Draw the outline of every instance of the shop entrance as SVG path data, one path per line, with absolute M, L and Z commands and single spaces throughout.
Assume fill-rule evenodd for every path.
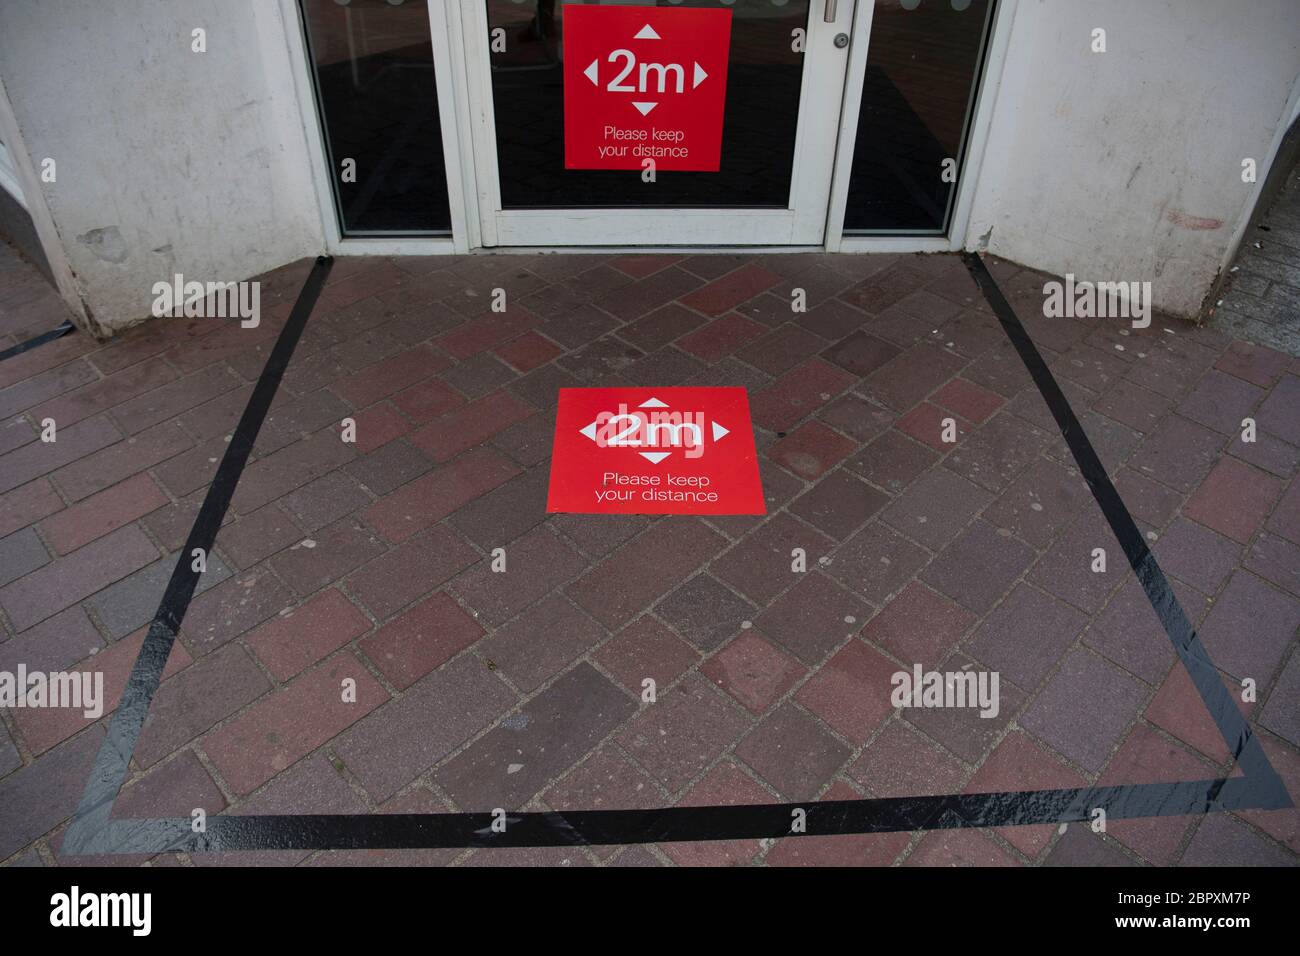
M 457 6 L 467 59 L 479 218 L 484 246 L 655 245 L 820 245 L 824 240 L 854 11 L 854 0 L 737 0 L 688 0 L 678 3 L 580 3 L 557 0 L 463 0 Z
M 1005 19 L 991 0 L 281 0 L 303 22 L 303 68 L 313 79 L 304 103 L 309 137 L 318 136 L 318 173 L 332 252 L 422 254 L 489 248 L 756 247 L 850 251 L 948 251 L 964 231 L 980 138 L 987 121 L 978 81 L 1005 46 Z

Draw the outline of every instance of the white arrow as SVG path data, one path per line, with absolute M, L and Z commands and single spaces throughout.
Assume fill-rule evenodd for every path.
M 664 408 L 668 407 L 667 404 L 653 397 L 637 406 L 643 408 Z
M 646 115 L 657 106 L 657 102 L 641 102 L 633 101 L 632 105 L 644 116 Z
M 599 59 L 596 59 L 583 71 L 585 76 L 595 85 L 599 85 L 598 76 L 598 69 Z
M 661 39 L 660 35 L 655 31 L 651 25 L 646 24 L 634 35 L 634 39 L 642 39 L 657 40 Z
M 728 434 L 729 434 L 729 430 L 717 422 L 715 421 L 711 423 L 712 425 L 713 439 L 716 441 Z
M 653 463 L 657 464 L 670 455 L 670 452 L 640 452 L 641 455 Z
M 593 441 L 596 441 L 597 423 L 594 422 L 580 430 L 580 433 Z
M 694 69 L 693 88 L 697 88 L 708 76 L 708 75 L 701 65 L 697 62 L 694 62 Z

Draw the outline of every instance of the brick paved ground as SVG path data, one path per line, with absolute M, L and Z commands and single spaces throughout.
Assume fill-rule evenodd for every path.
M 1227 753 L 1085 487 L 1036 389 L 955 256 L 542 256 L 339 260 L 291 363 L 175 647 L 116 810 L 119 816 L 262 813 L 650 807 L 1029 789 L 1192 779 L 1232 772 Z M 263 276 L 263 324 L 251 332 L 203 319 L 156 320 L 104 346 L 72 335 L 0 364 L 1 669 L 102 669 L 115 702 L 218 459 L 311 263 L 301 262 Z M 1300 794 L 1300 479 L 1300 360 L 1167 320 L 1135 333 L 1111 322 L 1041 318 L 1041 275 L 993 262 L 992 269 L 1046 357 L 1231 687 L 1253 677 L 1260 699 L 1244 709 L 1275 767 Z M 741 384 L 750 390 L 770 514 L 765 518 L 549 516 L 543 511 L 557 387 L 618 384 Z M 156 863 L 532 862 L 577 864 L 804 863 L 1009 864 L 1294 863 L 1300 847 L 1300 813 L 1261 812 L 1112 822 L 1104 836 L 1079 825 L 565 850 L 227 854 L 157 858 Z M 67 711 L 9 710 L 0 726 L 0 861 L 58 865 L 61 837 L 106 727 Z M 1002 678 L 1001 714 L 890 708 L 890 674 L 913 665 L 998 670 Z M 22 314 L 33 286 L 15 265 L 0 268 L 2 314 Z M 960 425 L 955 446 L 936 440 L 943 417 Z M 491 574 L 486 555 L 504 546 L 509 572 Z M 488 311 L 493 287 L 507 289 L 508 312 Z M 340 420 L 357 419 L 358 443 L 340 442 Z M 792 288 L 807 290 L 809 311 L 791 314 Z M 44 418 L 57 420 L 57 443 L 37 439 Z M 791 572 L 793 547 L 807 549 L 808 571 Z M 1105 574 L 1088 569 L 1097 546 L 1110 555 Z M 640 702 L 645 677 L 658 682 L 658 703 Z M 1258 441 L 1239 440 L 1246 416 L 1258 421 Z M 342 679 L 356 680 L 356 703 L 340 702 Z
M 1212 325 L 1229 335 L 1270 347 L 1300 357 L 1300 165 L 1290 171 L 1283 187 L 1259 226 L 1247 234 L 1231 277 L 1231 285 L 1215 310 Z

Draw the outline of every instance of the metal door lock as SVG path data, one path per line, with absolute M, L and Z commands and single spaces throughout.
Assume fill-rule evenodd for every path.
M 849 42 L 849 36 L 845 33 L 839 33 L 834 36 L 833 42 L 835 47 L 842 49 L 848 46 Z

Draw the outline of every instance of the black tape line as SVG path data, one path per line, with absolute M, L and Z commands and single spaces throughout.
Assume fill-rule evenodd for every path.
M 966 265 L 1018 353 L 1053 416 L 1082 475 L 1136 575 L 1154 611 L 1232 755 L 1256 787 L 1279 789 L 1284 797 L 1287 791 L 1230 695 L 1168 581 L 1096 453 L 1083 428 L 1043 358 L 980 257 L 970 252 L 962 254 Z
M 200 548 L 205 556 L 209 554 L 282 377 L 334 261 L 326 256 L 318 257 L 275 344 L 236 427 L 175 566 L 114 715 L 65 841 L 74 846 L 108 821 L 115 798 L 129 770 L 130 760 L 177 634 L 192 599 L 201 574 L 192 569 L 194 551 Z
M 60 326 L 20 343 L 0 352 L 0 361 L 14 357 L 39 346 L 55 340 L 75 331 L 75 327 L 70 320 L 65 320 Z
M 1072 822 L 1097 823 L 1096 810 L 1105 809 L 1107 820 L 1193 814 L 1260 807 L 1247 778 L 1240 778 L 1070 789 L 757 805 L 658 808 L 645 810 L 584 810 L 495 814 L 490 813 L 216 816 L 207 819 L 205 832 L 195 833 L 190 818 L 112 822 L 83 852 L 92 853 L 222 852 L 256 850 L 379 849 L 571 846 L 778 838 L 801 835 L 818 836 Z
M 778 804 L 619 810 L 484 813 L 212 816 L 197 833 L 190 819 L 110 820 L 111 808 L 180 621 L 166 596 L 148 636 L 64 847 L 65 854 L 154 854 L 167 851 L 204 852 L 251 850 L 385 849 L 566 846 L 812 836 L 1091 821 L 1099 808 L 1112 820 L 1292 806 L 1290 798 L 1227 693 L 1058 386 L 1021 325 L 979 260 L 966 260 L 1043 395 L 1155 607 L 1174 626 L 1180 616 L 1186 628 L 1169 632 L 1182 660 L 1192 662 L 1199 690 L 1211 674 L 1214 687 L 1202 689 L 1203 699 L 1231 707 L 1228 715 L 1211 708 L 1247 775 L 1233 778 L 1069 789 Z M 209 515 L 207 499 L 190 539 L 212 542 L 247 456 L 229 458 L 217 472 L 224 489 Z M 291 341 L 301 332 L 300 298 L 244 416 L 254 409 L 264 384 L 274 378 L 251 427 L 254 435 L 292 350 L 292 341 L 276 363 L 296 316 L 300 321 Z M 186 605 L 195 584 L 183 556 L 175 574 L 187 578 Z

